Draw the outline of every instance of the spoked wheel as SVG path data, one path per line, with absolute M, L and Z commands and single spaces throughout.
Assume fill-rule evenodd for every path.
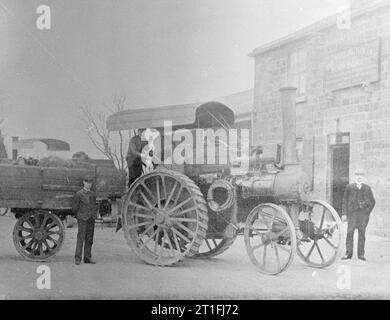
M 260 204 L 253 209 L 248 216 L 244 231 L 245 243 L 247 252 L 253 264 L 263 273 L 273 275 L 279 274 L 288 268 L 293 259 L 296 245 L 296 236 L 294 224 L 284 209 L 272 203 Z
M 227 181 L 219 180 L 210 187 L 208 194 L 208 227 L 206 236 L 197 254 L 195 254 L 193 258 L 207 259 L 221 254 L 229 248 L 234 242 L 237 236 L 237 206 L 235 190 L 233 186 Z M 214 200 L 210 200 L 211 197 Z
M 320 200 L 313 200 L 301 207 L 298 218 L 299 227 L 303 237 L 298 241 L 297 252 L 298 254 L 304 262 L 313 267 L 321 268 L 331 265 L 337 258 L 339 254 L 341 246 L 340 246 L 342 237 L 341 220 L 335 209 L 329 204 Z
M 177 172 L 161 169 L 140 177 L 131 187 L 124 201 L 122 213 L 123 229 L 128 243 L 138 257 L 149 264 L 167 266 L 177 263 L 186 257 L 190 257 L 197 253 L 206 234 L 208 220 L 206 203 L 201 192 L 194 182 L 184 175 Z
M 44 261 L 55 255 L 61 249 L 65 235 L 65 229 L 60 219 L 55 215 L 47 211 L 32 211 L 21 216 L 16 223 L 13 232 L 13 239 L 16 249 L 25 259 L 33 261 Z

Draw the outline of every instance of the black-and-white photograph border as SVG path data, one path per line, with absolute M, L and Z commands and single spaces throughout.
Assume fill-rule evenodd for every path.
M 0 299 L 11 300 L 35 299 L 223 300 L 231 303 L 181 305 L 157 303 L 147 308 L 151 316 L 185 317 L 189 315 L 238 316 L 241 310 L 234 300 L 357 299 L 390 298 L 390 214 L 390 0 L 44 0 L 0 0 Z

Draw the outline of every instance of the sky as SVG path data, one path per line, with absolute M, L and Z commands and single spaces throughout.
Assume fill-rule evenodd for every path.
M 126 97 L 126 108 L 150 107 L 203 101 L 252 88 L 254 77 L 254 60 L 247 55 L 256 47 L 286 35 L 336 12 L 347 4 L 348 0 L 109 0 L 0 0 L 0 115 L 4 120 L 0 128 L 6 137 L 7 147 L 12 136 L 23 138 L 55 138 L 68 141 L 73 152 L 83 150 L 93 157 L 101 157 L 87 138 L 81 119 L 81 106 L 88 106 L 96 112 L 106 110 L 104 105 L 110 105 L 116 95 Z M 38 5 L 49 5 L 51 12 L 51 30 L 38 30 L 36 23 L 39 16 L 36 12 Z

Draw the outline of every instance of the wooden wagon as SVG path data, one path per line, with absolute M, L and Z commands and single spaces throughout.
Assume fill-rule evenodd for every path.
M 36 261 L 44 261 L 53 256 L 61 249 L 65 236 L 65 230 L 63 222 L 67 215 L 72 215 L 72 201 L 75 193 L 82 188 L 82 180 L 87 174 L 94 177 L 94 187 L 98 203 L 102 205 L 115 203 L 123 194 L 125 190 L 125 174 L 117 169 L 112 161 L 106 160 L 89 160 L 75 161 L 67 160 L 67 166 L 62 165 L 45 166 L 35 165 L 0 164 L 0 207 L 11 209 L 17 219 L 13 232 L 13 241 L 18 252 L 26 259 Z

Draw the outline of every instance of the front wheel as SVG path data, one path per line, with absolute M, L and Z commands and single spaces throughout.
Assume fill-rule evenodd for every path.
M 249 257 L 253 264 L 263 273 L 271 275 L 276 275 L 287 269 L 293 260 L 296 243 L 296 236 L 294 224 L 289 216 L 283 208 L 277 205 L 270 203 L 257 205 L 249 214 L 245 226 L 244 233 L 246 249 Z

